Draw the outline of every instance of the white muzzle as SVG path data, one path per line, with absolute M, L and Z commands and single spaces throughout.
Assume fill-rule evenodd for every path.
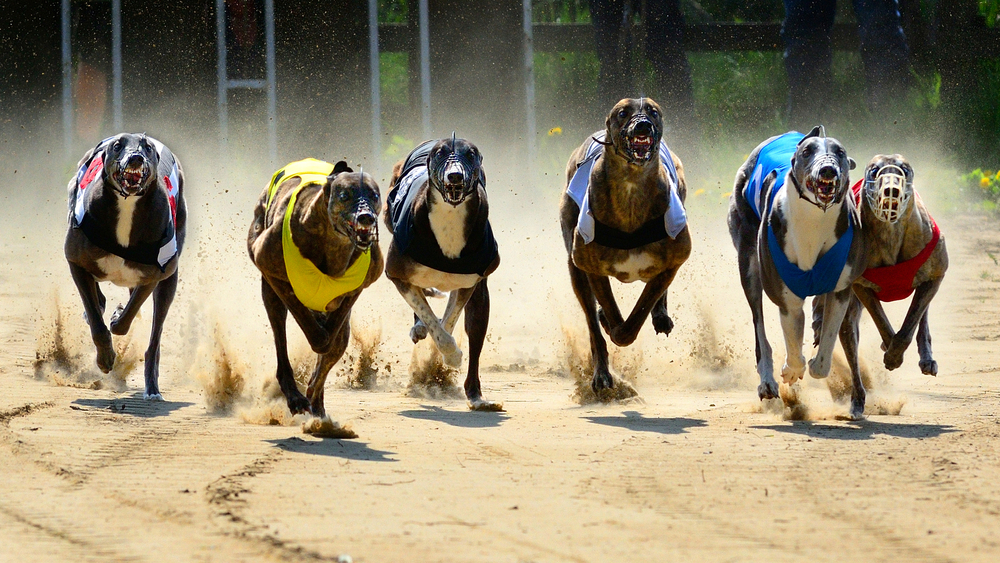
M 869 204 L 876 217 L 883 222 L 894 223 L 899 220 L 907 206 L 912 194 L 912 186 L 908 184 L 905 174 L 902 169 L 894 165 L 889 165 L 882 168 L 873 180 L 865 180 L 865 193 Z

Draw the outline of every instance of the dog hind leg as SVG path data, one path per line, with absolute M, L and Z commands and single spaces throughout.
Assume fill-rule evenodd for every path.
M 763 317 L 763 290 L 756 253 L 744 252 L 738 252 L 738 262 L 741 280 L 745 295 L 751 310 L 755 336 L 755 343 L 756 367 L 760 380 L 758 388 L 758 393 L 760 400 L 779 398 L 779 386 L 773 375 L 773 367 L 772 350 L 767 339 Z
M 69 263 L 71 274 L 82 300 L 87 321 L 90 326 L 92 339 L 97 349 L 96 363 L 103 373 L 109 373 L 114 365 L 116 357 L 112 343 L 111 334 L 103 320 L 103 296 L 94 277 L 83 268 L 75 264 Z
M 599 393 L 603 389 L 610 389 L 614 387 L 614 381 L 608 368 L 608 351 L 606 342 L 602 334 L 597 312 L 596 299 L 587 274 L 575 266 L 570 258 L 569 265 L 571 283 L 578 300 L 585 313 L 590 337 L 591 351 L 591 358 L 594 364 L 593 368 L 592 387 L 595 393 Z
M 662 272 L 653 278 L 647 283 L 629 316 L 625 321 L 609 334 L 612 341 L 619 346 L 627 346 L 633 343 L 637 337 L 639 331 L 655 305 L 664 295 L 677 272 L 677 268 L 672 268 Z
M 824 295 L 824 315 L 819 346 L 816 354 L 809 362 L 809 373 L 814 378 L 823 378 L 828 377 L 832 361 L 832 356 L 838 333 L 843 322 L 851 299 L 851 287 L 837 292 L 831 292 Z
M 414 323 L 410 331 L 410 337 L 413 343 L 415 344 L 427 337 L 428 331 L 426 326 L 415 313 L 414 315 Z
M 858 358 L 859 323 L 863 309 L 861 303 L 857 299 L 851 298 L 843 321 L 841 325 L 839 335 L 841 344 L 851 371 L 852 379 L 852 397 L 850 411 L 851 420 L 859 420 L 863 418 L 866 398 L 866 391 L 861 376 Z
M 112 334 L 119 335 L 124 335 L 128 333 L 132 322 L 140 310 L 142 305 L 153 291 L 157 284 L 145 284 L 130 289 L 130 295 L 129 299 L 124 307 L 119 305 L 113 313 L 109 324 Z
M 938 372 L 938 367 L 937 363 L 933 358 L 931 343 L 931 337 L 928 316 L 930 311 L 925 311 L 920 323 L 917 333 L 917 341 L 919 357 L 919 366 L 923 374 L 936 376 Z
M 306 395 L 309 400 L 312 414 L 320 419 L 326 415 L 324 402 L 325 392 L 325 383 L 328 375 L 333 366 L 341 359 L 349 343 L 350 331 L 350 322 L 344 322 L 334 338 L 333 346 L 330 351 L 317 356 L 317 362 L 308 384 Z
M 462 352 L 458 348 L 454 338 L 444 329 L 433 311 L 427 302 L 422 289 L 401 280 L 393 280 L 404 299 L 411 307 L 417 316 L 426 326 L 431 337 L 444 359 L 445 364 L 451 367 L 457 367 L 461 364 Z
M 175 270 L 174 274 L 156 284 L 153 290 L 153 319 L 149 345 L 145 354 L 145 386 L 144 399 L 163 401 L 158 385 L 160 350 L 160 345 L 165 319 L 175 295 L 178 281 L 178 272 Z M 132 300 L 128 303 L 131 307 Z
M 884 354 L 884 364 L 887 370 L 893 370 L 899 367 L 903 361 L 903 355 L 910 343 L 929 306 L 930 302 L 936 294 L 943 278 L 939 278 L 925 282 L 917 287 L 904 320 L 899 330 L 892 338 Z
M 587 275 L 590 285 L 599 306 L 597 313 L 601 325 L 609 335 L 623 323 L 624 321 L 612 290 L 609 278 L 606 276 L 602 276 L 591 274 Z
M 310 412 L 310 403 L 297 388 L 287 352 L 287 344 L 286 325 L 288 310 L 283 302 L 264 276 L 261 277 L 263 301 L 272 329 L 277 358 L 276 377 L 280 388 L 286 399 L 289 410 L 293 414 L 305 413 Z
M 450 334 L 454 335 L 454 330 L 457 324 L 458 319 L 463 310 L 467 310 L 467 305 L 470 300 L 479 287 L 485 280 L 485 278 L 472 287 L 456 289 L 449 294 L 449 300 L 445 311 L 441 321 L 444 330 Z
M 890 322 L 884 311 L 884 310 L 874 291 L 869 288 L 861 286 L 854 286 L 854 295 L 858 298 L 868 311 L 879 333 L 882 340 L 881 350 L 886 351 L 895 334 Z

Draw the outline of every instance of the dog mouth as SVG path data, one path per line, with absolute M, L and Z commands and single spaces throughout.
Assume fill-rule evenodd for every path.
M 827 177 L 822 176 L 817 178 L 812 177 L 806 180 L 806 188 L 814 194 L 818 202 L 826 206 L 834 202 L 838 195 L 839 179 L 836 175 Z
M 626 148 L 633 160 L 640 162 L 646 162 L 650 160 L 653 154 L 655 145 L 653 137 L 649 135 L 637 135 L 632 137 L 626 137 Z
M 444 183 L 439 191 L 444 201 L 452 206 L 456 206 L 463 202 L 466 197 L 467 191 L 464 183 Z
M 148 168 L 143 160 L 139 163 L 131 162 L 124 167 L 119 168 L 115 176 L 115 180 L 125 195 L 137 195 L 143 191 L 145 181 L 148 176 Z
M 356 214 L 348 224 L 351 234 L 355 246 L 362 250 L 366 250 L 378 242 L 378 229 L 376 216 L 371 211 L 363 211 Z

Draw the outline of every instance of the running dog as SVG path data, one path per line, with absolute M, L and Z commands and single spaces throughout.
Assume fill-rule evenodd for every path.
M 602 326 L 616 346 L 627 346 L 634 342 L 640 329 L 650 315 L 655 332 L 668 335 L 674 325 L 667 312 L 667 289 L 692 249 L 684 207 L 686 184 L 681 161 L 662 141 L 663 119 L 659 105 L 650 98 L 622 99 L 614 106 L 607 117 L 604 131 L 597 132 L 571 154 L 566 170 L 567 186 L 561 202 L 560 220 L 572 286 L 587 319 L 594 368 L 592 386 L 595 393 L 615 387 L 609 370 L 607 345 L 601 332 Z M 628 318 L 623 319 L 611 288 L 609 277 L 628 283 L 640 280 L 646 285 Z
M 729 230 L 738 255 L 740 277 L 752 314 L 755 331 L 757 369 L 760 379 L 758 394 L 762 400 L 779 397 L 779 387 L 773 375 L 772 352 L 764 331 L 762 291 L 778 306 L 786 347 L 786 359 L 781 376 L 788 386 L 802 378 L 806 368 L 802 350 L 805 319 L 803 304 L 808 295 L 821 300 L 826 313 L 820 329 L 817 355 L 809 362 L 810 376 L 824 379 L 829 373 L 833 346 L 850 301 L 852 284 L 865 268 L 864 237 L 854 235 L 860 227 L 857 209 L 850 190 L 849 173 L 855 166 L 841 143 L 826 136 L 822 125 L 805 135 L 794 132 L 771 138 L 757 146 L 737 172 L 728 215 Z
M 394 166 L 384 220 L 393 238 L 387 254 L 386 274 L 415 313 L 415 322 L 409 334 L 415 344 L 429 335 L 448 366 L 459 367 L 462 357 L 452 333 L 463 310 L 465 314 L 465 329 L 469 339 L 469 363 L 464 388 L 471 410 L 502 411 L 502 404 L 483 399 L 479 374 L 479 359 L 488 327 L 490 304 L 487 278 L 499 267 L 500 259 L 497 244 L 489 221 L 485 173 L 482 166 L 482 155 L 473 143 L 453 136 L 449 139 L 424 142 Z M 438 319 L 425 298 L 436 291 L 450 292 L 448 303 L 442 319 Z
M 111 335 L 126 335 L 136 315 L 147 298 L 153 294 L 153 320 L 149 344 L 145 354 L 145 400 L 163 400 L 158 385 L 160 343 L 164 321 L 175 294 L 178 280 L 178 260 L 185 240 L 186 208 L 183 194 L 184 176 L 180 163 L 169 149 L 160 142 L 143 134 L 120 134 L 103 141 L 85 154 L 68 186 L 69 223 L 64 250 L 74 282 L 81 296 L 92 337 L 97 349 L 96 365 L 105 373 L 111 372 L 116 360 Z M 98 284 L 104 280 L 129 289 L 130 296 L 126 305 L 117 307 L 110 320 L 110 331 L 103 321 L 106 299 Z
M 853 288 L 857 299 L 853 300 L 841 331 L 841 341 L 848 337 L 856 350 L 862 303 L 869 312 L 881 336 L 885 367 L 891 371 L 902 364 L 904 354 L 916 331 L 920 368 L 923 374 L 936 375 L 939 368 L 932 354 L 928 315 L 929 304 L 938 291 L 948 266 L 948 254 L 943 236 L 913 187 L 914 169 L 902 155 L 875 155 L 865 169 L 864 178 L 851 187 L 859 205 L 864 228 L 862 232 L 868 252 L 866 270 L 855 282 Z M 899 332 L 894 332 L 880 302 L 903 300 L 916 291 Z M 822 316 L 822 311 L 815 311 L 814 327 Z M 859 369 L 855 362 L 850 366 L 853 374 Z
M 362 290 L 372 284 L 382 274 L 383 260 L 378 244 L 377 215 L 381 208 L 379 188 L 372 177 L 363 172 L 355 173 L 343 160 L 334 165 L 313 158 L 291 163 L 276 172 L 258 200 L 247 241 L 250 258 L 261 272 L 263 301 L 272 328 L 277 356 L 276 377 L 292 414 L 310 413 L 319 418 L 325 417 L 324 388 L 327 375 L 344 353 L 349 342 L 351 310 Z M 312 349 L 318 356 L 305 396 L 297 388 L 287 353 L 286 322 L 289 311 L 303 331 Z

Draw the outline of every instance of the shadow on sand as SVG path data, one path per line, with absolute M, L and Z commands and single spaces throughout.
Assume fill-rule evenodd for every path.
M 421 410 L 408 410 L 400 412 L 400 416 L 420 420 L 427 420 L 439 422 L 462 428 L 484 428 L 497 427 L 509 418 L 505 412 L 491 412 L 471 411 L 467 409 L 459 410 L 450 410 L 431 405 L 420 405 Z
M 633 431 L 652 432 L 664 434 L 678 434 L 683 433 L 689 428 L 707 426 L 705 420 L 685 418 L 668 418 L 658 417 L 648 418 L 636 411 L 625 411 L 622 416 L 593 416 L 581 417 L 593 423 L 623 428 Z
M 168 416 L 174 411 L 193 405 L 193 402 L 171 401 L 153 401 L 143 400 L 143 392 L 136 392 L 131 397 L 108 399 L 76 399 L 72 404 L 80 406 L 85 410 L 103 410 L 113 413 L 129 415 L 145 418 Z
M 866 420 L 837 423 L 806 421 L 793 421 L 787 424 L 755 426 L 749 428 L 760 430 L 766 430 L 803 435 L 815 438 L 842 440 L 869 440 L 878 435 L 915 439 L 931 438 L 960 430 L 950 425 L 928 424 L 913 424 L 875 421 L 867 419 Z
M 399 460 L 390 458 L 395 452 L 377 450 L 369 448 L 367 444 L 351 440 L 331 439 L 306 440 L 298 437 L 289 437 L 289 438 L 265 440 L 276 447 L 289 452 L 326 456 L 361 461 L 395 462 Z

